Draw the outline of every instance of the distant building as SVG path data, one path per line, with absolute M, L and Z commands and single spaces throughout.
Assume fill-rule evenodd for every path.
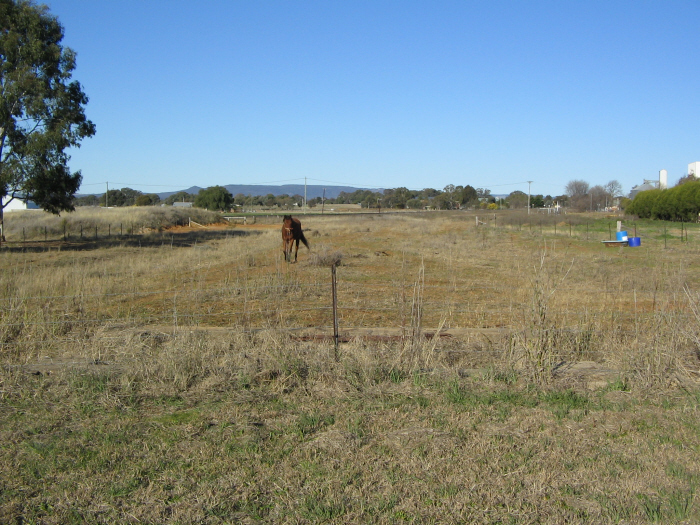
M 655 184 L 647 182 L 644 183 L 633 187 L 630 192 L 629 194 L 629 198 L 633 200 L 636 195 L 636 194 L 642 191 L 648 191 L 646 190 L 656 189 L 657 187 Z
M 188 208 L 193 207 L 193 203 L 191 202 L 174 202 L 173 205 L 173 207 L 179 207 Z
M 3 197 L 2 202 L 4 212 L 14 211 L 29 210 L 40 210 L 41 208 L 32 201 L 29 200 L 25 201 L 20 197 L 16 197 L 10 201 L 10 197 Z
M 688 175 L 693 175 L 697 178 L 700 178 L 700 162 L 694 162 L 688 164 Z

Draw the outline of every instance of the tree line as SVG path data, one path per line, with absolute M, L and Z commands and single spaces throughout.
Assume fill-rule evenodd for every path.
M 564 205 L 573 210 L 578 211 L 601 211 L 609 209 L 613 207 L 624 207 L 625 203 L 622 191 L 622 186 L 617 180 L 613 180 L 604 185 L 596 185 L 592 187 L 584 180 L 577 179 L 569 181 L 565 187 L 565 194 L 561 199 L 560 205 Z
M 308 200 L 307 206 L 312 207 L 337 204 L 359 204 L 362 208 L 409 209 L 430 209 L 449 210 L 471 208 L 491 209 L 504 208 L 526 208 L 528 203 L 528 195 L 521 191 L 515 191 L 504 197 L 496 199 L 488 188 L 475 188 L 470 185 L 448 185 L 441 190 L 429 188 L 421 190 L 410 190 L 404 187 L 375 191 L 364 189 L 359 189 L 353 192 L 342 192 L 335 198 L 316 197 Z M 197 195 L 181 191 L 162 199 L 156 194 L 145 193 L 129 188 L 113 189 L 101 195 L 91 195 L 74 198 L 74 206 L 108 206 L 112 207 L 135 206 L 171 205 L 176 202 L 191 202 L 194 206 L 211 210 L 228 211 L 234 206 L 266 207 L 271 208 L 292 209 L 303 206 L 304 200 L 301 195 L 275 194 L 257 195 L 231 194 L 224 186 L 214 186 L 201 190 Z M 543 207 L 553 205 L 557 200 L 566 199 L 566 196 L 553 197 L 549 195 L 530 195 L 530 207 Z

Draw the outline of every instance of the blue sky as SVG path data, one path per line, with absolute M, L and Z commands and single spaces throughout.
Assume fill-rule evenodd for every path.
M 667 168 L 671 184 L 687 172 L 687 164 L 700 159 L 700 42 L 696 28 L 700 15 L 700 1 L 601 1 L 300 1 L 46 0 L 65 28 L 65 44 L 77 51 L 79 64 L 74 74 L 91 100 L 86 109 L 98 132 L 72 153 L 71 168 L 83 171 L 82 193 L 103 192 L 107 181 L 111 188 L 128 186 L 146 192 L 176 191 L 192 185 L 298 183 L 368 187 L 444 188 L 448 184 L 485 187 L 497 194 L 526 189 L 530 179 L 533 193 L 560 195 L 569 180 L 582 179 L 595 186 L 617 178 L 625 191 Z

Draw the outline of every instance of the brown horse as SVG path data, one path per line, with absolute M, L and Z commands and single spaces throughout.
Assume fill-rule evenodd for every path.
M 286 262 L 291 262 L 291 254 L 293 245 L 296 240 L 296 249 L 294 255 L 294 262 L 297 261 L 299 243 L 300 239 L 309 250 L 311 250 L 309 244 L 303 233 L 301 226 L 301 222 L 297 219 L 293 218 L 289 215 L 285 215 L 283 218 L 282 234 L 283 250 Z

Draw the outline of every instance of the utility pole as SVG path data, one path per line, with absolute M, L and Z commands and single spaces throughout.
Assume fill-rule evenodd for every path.
M 322 204 L 322 214 L 324 213 L 325 195 L 326 190 L 325 187 L 323 191 Z
M 105 208 L 108 208 L 108 190 L 109 192 L 108 182 L 106 182 L 106 188 L 107 190 L 105 196 Z
M 305 181 L 304 200 L 304 214 L 306 213 L 307 203 L 307 177 L 305 177 Z
M 527 210 L 528 216 L 530 213 L 530 199 L 531 197 L 530 186 L 533 181 L 527 181 L 528 183 L 528 212 Z

